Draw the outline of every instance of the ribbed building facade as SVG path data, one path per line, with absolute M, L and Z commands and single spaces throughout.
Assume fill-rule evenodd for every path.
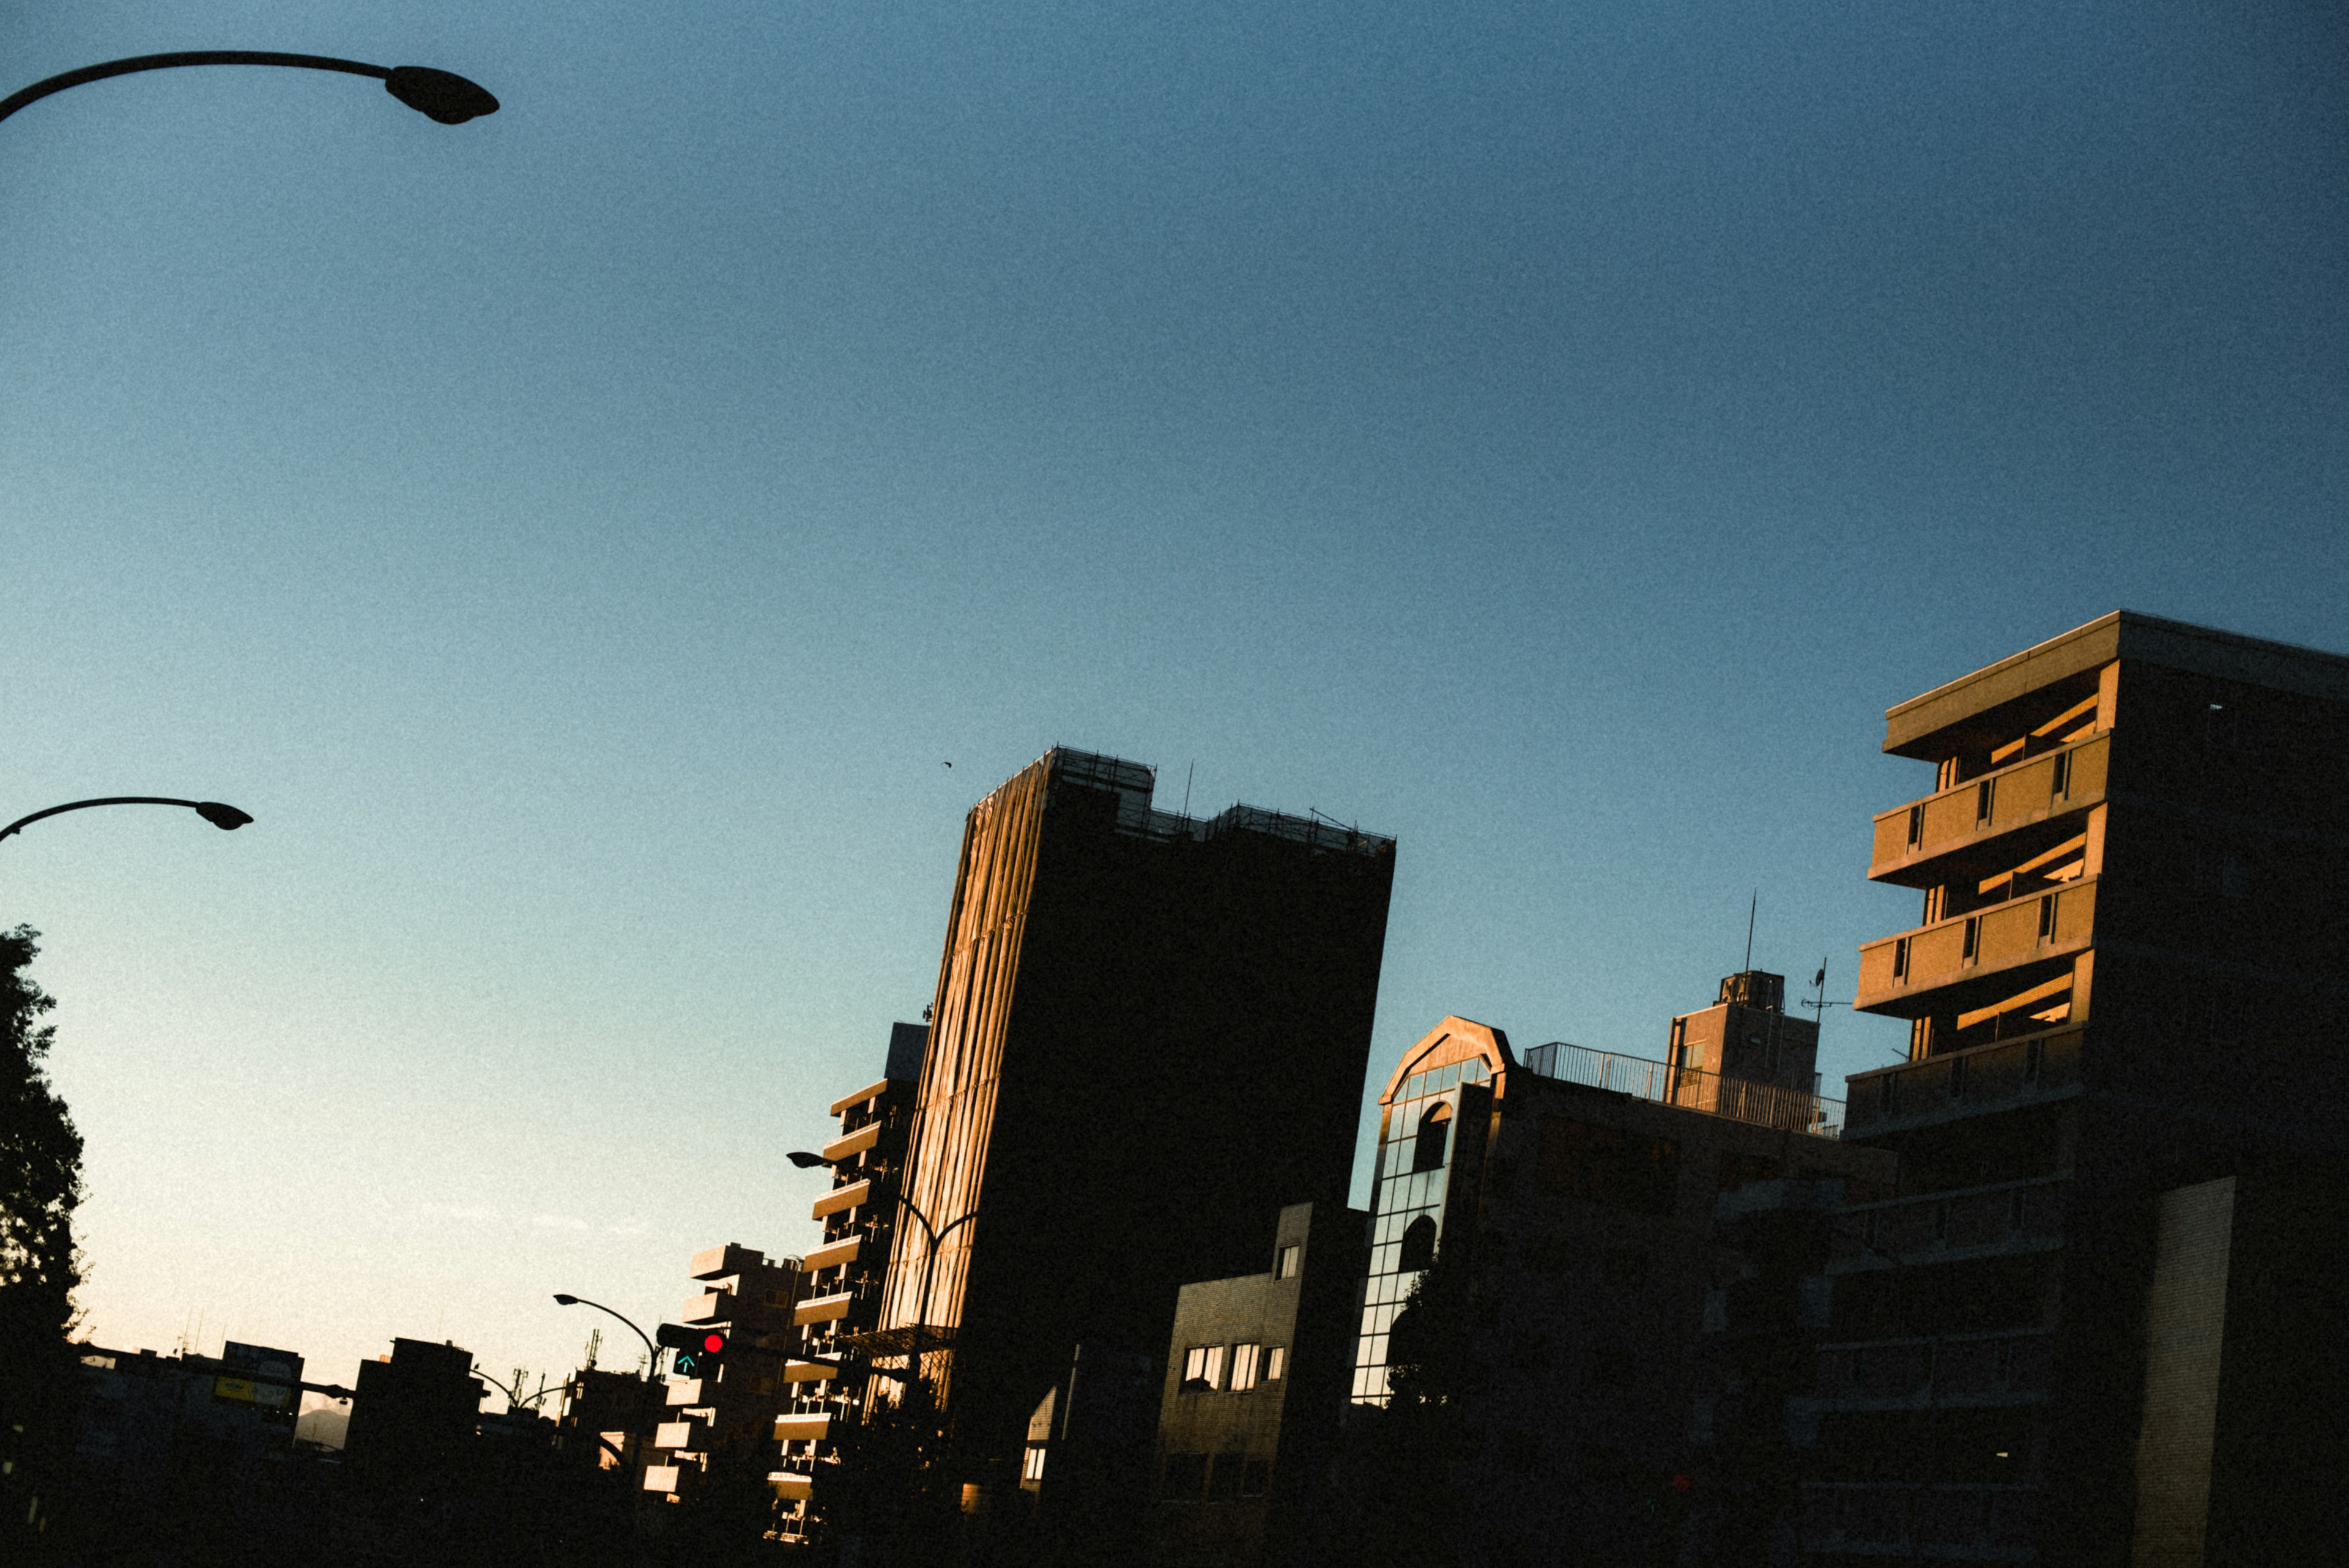
M 1016 1490 L 1030 1414 L 1067 1374 L 1078 1347 L 1148 1369 L 1164 1352 L 1180 1284 L 1260 1267 L 1253 1253 L 1286 1203 L 1344 1203 L 1371 1026 L 1393 863 L 1392 839 L 1241 805 L 1205 821 L 1153 809 L 1151 769 L 1116 759 L 1056 749 L 1007 782 L 971 810 L 962 844 L 917 1104 L 906 1190 L 930 1226 L 951 1234 L 930 1262 L 923 1224 L 900 1221 L 886 1286 L 884 1327 L 930 1324 L 958 1464 L 972 1485 Z M 1157 1379 L 1138 1379 L 1136 1484 L 1145 1484 Z

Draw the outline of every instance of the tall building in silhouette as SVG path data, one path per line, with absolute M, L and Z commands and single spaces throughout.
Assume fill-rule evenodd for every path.
M 1835 1241 L 1833 1320 L 1819 1354 L 1820 1428 L 1805 1500 L 1804 1545 L 1823 1558 L 1902 1555 L 2118 1564 L 2349 1561 L 2338 1498 L 2349 1294 L 2337 1252 L 2348 1220 L 2349 1064 L 2336 1036 L 2349 967 L 2348 659 L 2121 611 L 1891 708 L 1884 750 L 1934 765 L 1933 790 L 1876 817 L 1870 877 L 1921 890 L 1921 923 L 1862 949 L 1857 1007 L 1910 1021 L 1909 1061 L 1850 1078 L 1847 1138 L 1898 1153 L 1899 1196 L 1848 1210 Z
M 1087 1485 L 1043 1487 L 1054 1508 L 1093 1509 L 1146 1470 L 1164 1355 L 1182 1283 L 1248 1272 L 1285 1204 L 1345 1206 L 1394 863 L 1392 838 L 1242 805 L 1204 821 L 1152 808 L 1153 770 L 1111 758 L 1055 749 L 1008 781 L 968 814 L 917 1098 L 905 1189 L 941 1232 L 977 1210 L 929 1259 L 922 1224 L 897 1226 L 884 1307 L 884 1329 L 927 1322 L 943 1348 L 925 1359 L 945 1392 L 960 1479 L 1015 1497 L 1030 1416 L 1084 1358 L 1066 1398 L 1113 1401 L 1118 1407 L 1075 1413 L 1086 1431 L 1133 1436 L 1133 1478 L 1111 1437 L 1098 1452 L 1052 1458 L 1092 1467 Z M 1092 1529 L 1070 1516 L 1062 1534 Z

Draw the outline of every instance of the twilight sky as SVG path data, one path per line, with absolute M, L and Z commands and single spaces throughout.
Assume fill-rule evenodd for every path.
M 444 67 L 490 86 L 504 112 L 442 129 L 357 78 L 244 68 L 154 73 L 76 88 L 0 124 L 0 820 L 76 796 L 148 792 L 230 799 L 260 819 L 231 836 L 179 812 L 81 813 L 0 845 L 0 920 L 42 930 L 62 1085 L 88 1140 L 88 1329 L 107 1345 L 168 1348 L 184 1329 L 295 1347 L 336 1381 L 403 1334 L 561 1376 L 592 1324 L 554 1290 L 673 1316 L 698 1247 L 806 1248 L 819 1177 L 784 1165 L 929 998 L 963 811 L 1056 741 L 1159 764 L 1162 806 L 1254 804 L 1353 819 L 1402 841 L 1371 1080 L 1444 1012 L 1644 1055 L 1740 961 L 1748 892 L 1761 888 L 1755 962 L 1851 995 L 1856 944 L 1913 920 L 1914 894 L 1866 885 L 1867 817 L 1928 787 L 1920 767 L 1877 754 L 1885 706 L 2119 606 L 2341 650 L 2349 564 L 2349 28 L 2319 4 L 1164 4 L 305 5 L 91 1 L 0 10 L 1 91 L 88 62 L 175 48 L 260 47 Z M 1902 1027 L 1833 1012 L 1828 1079 L 1888 1060 Z

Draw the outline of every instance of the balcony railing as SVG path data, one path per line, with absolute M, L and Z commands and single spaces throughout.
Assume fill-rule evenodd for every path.
M 1882 877 L 1896 870 L 2038 820 L 2077 810 L 2103 795 L 2108 772 L 2110 732 L 2106 732 L 2033 757 L 1875 816 L 1870 877 Z
M 1981 973 L 1991 973 L 2086 947 L 2093 940 L 2098 878 L 2087 878 L 2052 891 L 2026 897 L 1862 946 L 1857 1005 L 1864 1010 L 1904 1011 L 1894 1004 L 1904 995 L 1930 990 Z
M 1855 1133 L 1870 1131 L 1881 1125 L 1958 1108 L 1979 1108 L 2052 1096 L 2075 1090 L 2081 1083 L 2082 1032 L 2075 1030 L 1949 1053 L 1917 1063 L 1850 1077 L 1849 1129 Z
M 1844 1121 L 1844 1103 L 1807 1092 L 1690 1068 L 1675 1069 L 1667 1063 L 1588 1049 L 1560 1041 L 1527 1049 L 1522 1060 L 1537 1076 L 1622 1093 L 1651 1101 L 1698 1110 L 1748 1123 L 1829 1137 L 1840 1136 Z

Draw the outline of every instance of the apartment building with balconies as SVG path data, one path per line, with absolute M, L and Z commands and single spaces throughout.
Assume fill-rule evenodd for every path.
M 1822 1561 L 1889 1553 L 2089 1564 L 2344 1561 L 2341 1511 L 2325 1491 L 2342 1468 L 2342 1219 L 2349 1064 L 2336 1043 L 2349 957 L 2349 659 L 2119 611 L 1889 710 L 1884 751 L 1933 766 L 1932 790 L 1875 817 L 1870 878 L 1920 893 L 1920 922 L 1863 947 L 1857 1007 L 1910 1023 L 1909 1062 L 1849 1078 L 1847 1139 L 1898 1155 L 1899 1191 L 1841 1215 L 1830 1262 L 1834 1320 L 1819 1353 L 1820 1437 L 1806 1492 L 1805 1546 Z
M 787 1541 L 804 1540 L 814 1521 L 813 1487 L 821 1468 L 835 1462 L 841 1429 L 859 1417 L 866 1392 L 863 1378 L 836 1375 L 844 1361 L 852 1367 L 871 1354 L 862 1340 L 877 1326 L 881 1295 L 896 1222 L 897 1193 L 910 1127 L 914 1092 L 928 1033 L 926 1024 L 894 1023 L 882 1077 L 831 1103 L 840 1131 L 820 1152 L 833 1163 L 833 1185 L 812 1206 L 812 1215 L 823 1227 L 823 1242 L 803 1257 L 804 1293 L 792 1313 L 800 1335 L 800 1355 L 783 1369 L 789 1399 L 775 1419 L 771 1437 L 781 1445 L 778 1468 L 770 1478 L 783 1501 L 780 1534 Z
M 773 1418 L 787 1398 L 783 1373 L 797 1336 L 793 1319 L 804 1281 L 801 1259 L 787 1256 L 771 1262 L 759 1251 L 730 1242 L 695 1254 L 688 1276 L 703 1286 L 681 1305 L 679 1323 L 725 1333 L 730 1345 L 714 1367 L 665 1379 L 664 1418 L 656 1428 L 642 1488 L 675 1502 L 689 1497 L 714 1454 L 724 1449 L 747 1453 L 769 1444 Z

